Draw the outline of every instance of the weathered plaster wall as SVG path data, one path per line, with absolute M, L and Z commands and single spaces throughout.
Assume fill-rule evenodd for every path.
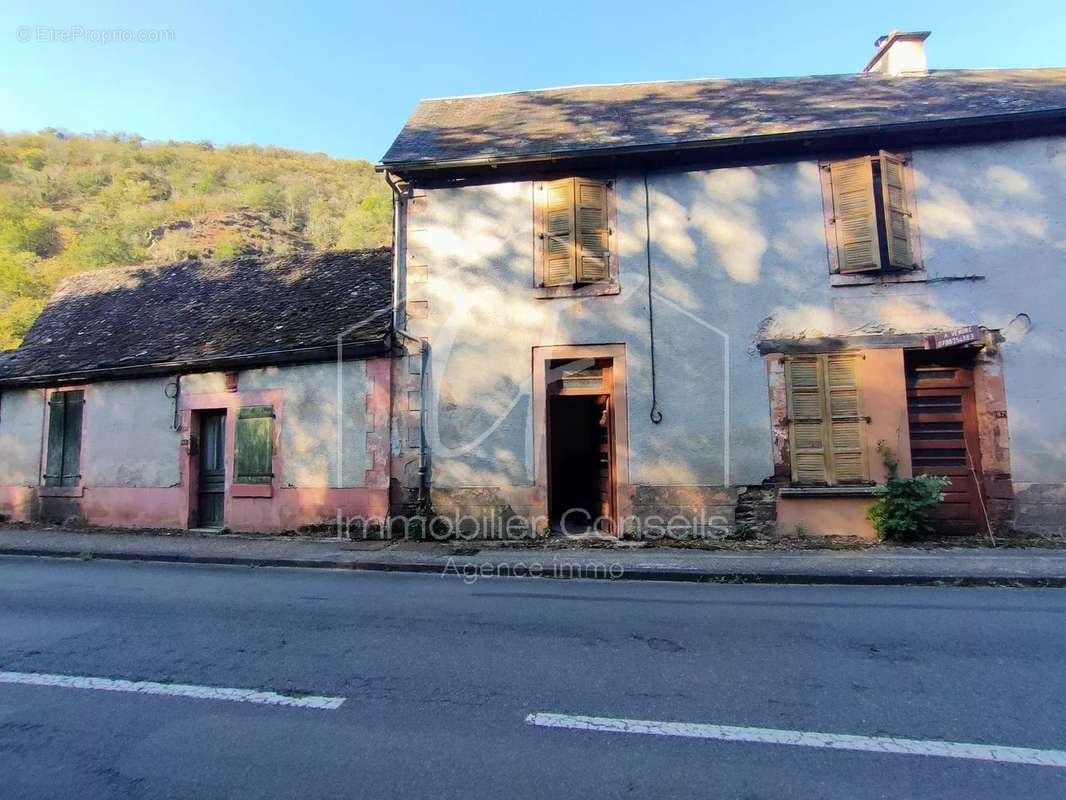
M 365 361 L 314 364 L 248 370 L 238 374 L 238 393 L 227 392 L 225 373 L 192 374 L 181 378 L 181 432 L 174 431 L 174 401 L 163 393 L 173 378 L 105 382 L 87 385 L 82 440 L 82 484 L 71 497 L 48 498 L 50 518 L 76 517 L 97 525 L 136 527 L 185 527 L 190 521 L 190 468 L 188 450 L 181 447 L 182 436 L 188 436 L 190 409 L 224 408 L 231 412 L 228 432 L 226 525 L 237 530 L 270 531 L 332 521 L 337 515 L 381 517 L 387 513 L 389 388 L 390 358 Z M 44 407 L 44 391 L 5 392 L 0 420 L 0 512 L 23 520 L 32 517 L 37 502 Z M 238 406 L 274 402 L 278 420 L 277 479 L 266 497 L 232 497 L 232 420 Z M 341 401 L 338 437 L 338 395 Z
M 1066 484 L 1066 422 L 1048 388 L 1066 385 L 1066 359 L 1055 343 L 1063 339 L 1061 272 L 1066 248 L 1066 139 L 1043 139 L 914 152 L 918 222 L 929 282 L 830 287 L 818 163 L 804 162 L 649 175 L 658 388 L 663 424 L 651 423 L 643 178 L 621 174 L 615 184 L 621 293 L 616 296 L 543 300 L 533 296 L 533 182 L 520 182 L 428 190 L 407 219 L 407 300 L 415 303 L 408 327 L 431 340 L 429 438 L 436 487 L 530 485 L 533 476 L 530 377 L 530 349 L 542 345 L 624 343 L 628 357 L 631 477 L 637 485 L 754 485 L 773 473 L 764 366 L 753 347 L 760 338 L 926 331 L 975 324 L 1002 329 L 1008 340 L 1004 349 L 1014 479 L 1022 482 Z M 723 418 L 728 404 L 728 465 Z
M 5 390 L 0 397 L 0 486 L 31 486 L 38 484 L 41 453 L 41 442 L 44 414 L 44 393 L 38 389 L 23 390 Z
M 342 363 L 339 373 L 336 363 L 311 364 L 250 370 L 239 374 L 239 390 L 280 389 L 284 391 L 285 419 L 281 432 L 284 457 L 282 485 L 295 487 L 363 486 L 365 482 L 366 458 L 366 416 L 367 374 L 365 361 L 348 361 Z M 338 445 L 338 380 L 340 380 L 340 481 L 337 483 Z
M 174 428 L 174 401 L 166 397 L 164 391 L 171 378 L 154 379 L 105 382 L 88 385 L 86 390 L 83 422 L 82 457 L 83 484 L 88 487 L 165 487 L 177 485 L 180 481 L 177 457 L 180 435 Z

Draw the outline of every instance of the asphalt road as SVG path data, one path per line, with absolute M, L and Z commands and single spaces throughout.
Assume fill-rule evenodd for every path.
M 0 683 L 0 798 L 477 797 L 953 798 L 1066 797 L 1066 768 L 940 757 L 535 727 L 525 722 L 530 713 L 556 713 L 1066 750 L 1066 590 L 749 586 L 489 579 L 468 584 L 454 577 L 2 558 L 0 562 L 0 670 L 21 675 L 56 674 L 241 688 L 344 697 L 336 710 L 71 688 Z

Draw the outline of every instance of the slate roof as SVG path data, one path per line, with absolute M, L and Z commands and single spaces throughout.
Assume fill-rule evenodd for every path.
M 77 274 L 63 281 L 17 350 L 0 353 L 0 384 L 32 382 L 44 376 L 88 376 L 99 369 L 131 374 L 158 372 L 183 364 L 232 366 L 332 358 L 338 335 L 357 325 L 343 339 L 349 355 L 385 351 L 389 344 L 391 297 L 391 249 L 372 250 L 304 253 L 270 257 L 246 257 L 217 261 L 188 261 L 165 266 L 99 270 Z
M 860 130 L 878 126 L 901 127 L 924 123 L 957 121 L 1066 110 L 1066 68 L 995 70 L 940 70 L 921 75 L 891 76 L 869 73 L 789 78 L 728 80 L 714 79 L 576 87 L 420 101 L 381 163 L 386 168 L 411 168 L 526 159 L 629 148 L 640 149 L 832 131 Z

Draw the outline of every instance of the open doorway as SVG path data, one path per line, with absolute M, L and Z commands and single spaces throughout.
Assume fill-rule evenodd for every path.
M 553 530 L 571 534 L 598 531 L 611 532 L 614 513 L 614 474 L 613 419 L 610 389 L 611 360 L 578 359 L 552 362 L 547 414 L 549 474 L 548 479 L 549 516 Z

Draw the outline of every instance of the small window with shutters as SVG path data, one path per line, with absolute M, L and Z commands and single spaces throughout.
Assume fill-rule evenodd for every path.
M 830 237 L 830 264 L 832 272 L 843 275 L 920 269 L 916 232 L 913 222 L 913 199 L 910 189 L 908 158 L 880 150 L 877 155 L 830 162 L 823 165 L 823 185 L 826 189 L 827 230 Z
M 788 417 L 792 482 L 798 484 L 833 485 L 862 483 L 868 481 L 868 475 L 864 441 L 864 419 L 860 414 L 860 397 L 858 375 L 859 356 L 856 352 L 790 356 L 785 362 L 788 403 Z
M 271 484 L 273 477 L 273 465 L 274 414 L 272 406 L 251 406 L 240 408 L 237 415 L 235 433 L 234 470 L 233 483 L 238 484 Z
M 84 392 L 80 390 L 52 391 L 48 401 L 49 419 L 46 464 L 44 476 L 44 485 L 52 487 L 77 487 L 81 480 L 80 461 L 82 425 L 84 406 Z
M 614 278 L 611 268 L 610 194 L 612 186 L 610 181 L 590 178 L 573 177 L 541 182 L 535 183 L 537 223 L 536 241 L 537 285 L 548 289 L 612 284 Z

